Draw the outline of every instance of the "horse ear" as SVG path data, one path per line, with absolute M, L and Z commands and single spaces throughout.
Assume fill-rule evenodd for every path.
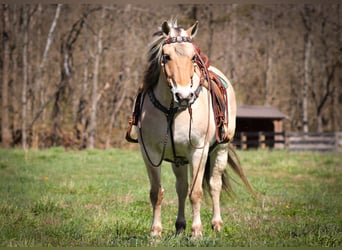
M 168 36 L 170 32 L 170 30 L 171 30 L 168 22 L 166 21 L 164 21 L 162 25 L 162 31 L 164 35 L 164 36 Z
M 196 36 L 198 29 L 198 21 L 196 21 L 195 24 L 188 29 L 187 29 L 186 33 L 187 31 L 188 36 L 192 38 Z

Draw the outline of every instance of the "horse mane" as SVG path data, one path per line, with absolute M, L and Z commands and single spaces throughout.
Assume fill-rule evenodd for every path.
M 144 73 L 143 82 L 143 91 L 145 92 L 150 89 L 154 87 L 157 83 L 158 82 L 161 70 L 161 64 L 162 50 L 163 44 L 166 39 L 167 38 L 163 32 L 160 27 L 160 30 L 159 30 L 152 35 L 156 38 L 150 43 L 147 57 L 148 63 L 147 67 Z M 174 29 L 178 29 L 179 27 L 177 25 L 177 20 L 169 20 L 168 22 L 170 27 Z

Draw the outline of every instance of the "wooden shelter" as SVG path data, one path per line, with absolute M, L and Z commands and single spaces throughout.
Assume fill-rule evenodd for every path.
M 263 148 L 267 147 L 274 148 L 284 148 L 284 144 L 285 136 L 284 138 L 283 120 L 288 117 L 277 109 L 271 106 L 237 106 L 236 132 L 235 137 L 233 143 L 239 148 L 245 149 L 250 148 L 256 148 L 260 147 Z

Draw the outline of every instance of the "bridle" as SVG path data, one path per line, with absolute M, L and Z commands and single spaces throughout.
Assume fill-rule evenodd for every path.
M 167 125 L 166 133 L 163 140 L 163 147 L 161 156 L 160 160 L 156 163 L 153 162 L 148 153 L 145 145 L 142 133 L 141 124 L 139 127 L 140 136 L 142 145 L 146 156 L 150 164 L 154 167 L 159 167 L 163 160 L 173 163 L 178 167 L 181 165 L 188 164 L 188 161 L 183 157 L 177 156 L 174 142 L 172 124 L 173 126 L 174 117 L 176 114 L 187 109 L 188 109 L 190 117 L 189 126 L 189 141 L 192 147 L 196 149 L 203 149 L 207 144 L 209 140 L 210 107 L 210 94 L 208 94 L 208 117 L 205 141 L 202 146 L 198 146 L 194 145 L 191 139 L 192 117 L 192 110 L 191 105 L 196 101 L 200 94 L 204 85 L 206 80 L 209 81 L 209 75 L 208 70 L 203 61 L 197 50 L 195 48 L 195 60 L 193 60 L 194 66 L 194 72 L 191 78 L 191 84 L 193 87 L 193 77 L 196 71 L 197 66 L 200 70 L 200 79 L 199 84 L 194 92 L 194 99 L 192 103 L 185 107 L 181 106 L 175 106 L 173 97 L 169 106 L 170 107 L 166 107 L 160 103 L 154 94 L 152 89 L 148 90 L 147 93 L 151 102 L 154 106 L 156 108 L 166 115 Z M 187 42 L 192 43 L 192 39 L 190 37 L 178 36 L 176 37 L 170 37 L 164 41 L 162 47 L 166 44 Z M 165 77 L 171 92 L 171 95 L 174 87 L 171 78 L 167 74 L 165 67 L 166 62 L 164 54 L 162 52 L 161 68 L 165 75 Z M 173 159 L 164 159 L 166 147 L 169 137 L 170 137 L 172 151 L 173 155 Z M 145 96 L 144 94 L 141 105 L 143 105 Z M 209 91 L 210 89 L 210 85 L 208 85 Z
M 172 94 L 174 91 L 174 85 L 171 79 L 172 78 L 168 76 L 165 66 L 166 62 L 165 55 L 162 51 L 161 60 L 161 67 L 171 92 Z M 164 41 L 162 46 L 167 45 L 165 44 L 178 43 L 187 42 L 192 43 L 192 39 L 190 37 L 178 36 L 176 37 L 170 37 Z M 202 78 L 198 86 L 194 92 L 194 98 L 193 102 L 189 105 L 188 106 L 189 109 L 191 109 L 191 104 L 195 102 L 201 92 L 204 81 Z M 193 59 L 192 59 L 194 67 L 194 71 L 191 77 L 191 88 L 193 85 L 193 77 L 196 71 L 197 63 L 198 58 L 200 58 L 195 49 L 196 53 Z M 183 107 L 183 109 L 187 109 L 185 108 Z

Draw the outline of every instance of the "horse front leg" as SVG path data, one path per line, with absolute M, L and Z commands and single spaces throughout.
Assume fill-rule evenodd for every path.
M 172 168 L 176 178 L 176 190 L 178 197 L 178 213 L 175 225 L 176 229 L 176 234 L 178 234 L 185 230 L 186 226 L 185 211 L 185 203 L 188 193 L 188 167 L 187 165 L 177 166 L 174 164 L 172 164 Z
M 155 167 L 147 165 L 147 170 L 150 182 L 150 199 L 152 207 L 153 213 L 152 225 L 151 226 L 150 233 L 151 237 L 154 237 L 161 238 L 162 233 L 161 212 L 161 206 L 163 198 L 164 192 L 164 190 L 161 185 L 160 175 L 161 169 L 160 171 L 160 167 Z
M 201 202 L 203 194 L 202 184 L 206 161 L 207 156 L 207 152 L 201 151 L 203 150 L 199 150 L 193 155 L 191 174 L 192 179 L 191 184 L 189 196 L 192 207 L 192 238 L 197 238 L 202 237 L 203 228 L 201 220 L 200 212 L 201 206 Z
M 212 167 L 212 171 L 209 182 L 210 194 L 212 199 L 213 207 L 212 228 L 216 231 L 220 231 L 222 227 L 223 222 L 221 217 L 220 204 L 220 195 L 222 188 L 222 176 L 226 167 L 227 163 L 227 159 L 228 155 L 226 147 L 223 145 L 216 148 L 216 149 L 212 154 L 210 158 L 211 161 L 210 164 Z

